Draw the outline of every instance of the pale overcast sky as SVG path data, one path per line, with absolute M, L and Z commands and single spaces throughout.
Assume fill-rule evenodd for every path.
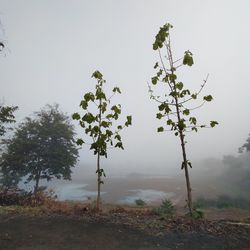
M 125 0 L 86 1 L 82 0 L 0 0 L 1 38 L 8 47 L 0 57 L 0 97 L 6 104 L 19 106 L 17 117 L 18 122 L 46 104 L 59 103 L 62 110 L 70 114 L 78 110 L 78 106 L 84 92 L 93 90 L 95 82 L 90 78 L 93 71 L 99 68 L 109 85 L 119 85 L 124 95 L 113 101 L 122 103 L 124 115 L 129 114 L 133 115 L 133 126 L 122 133 L 125 151 L 111 151 L 109 160 L 105 161 L 104 165 L 110 172 L 114 169 L 121 172 L 167 172 L 173 169 L 179 169 L 181 158 L 178 138 L 169 133 L 157 134 L 156 129 L 160 123 L 154 118 L 158 105 L 149 99 L 147 85 L 154 73 L 153 66 L 158 58 L 156 52 L 152 50 L 152 44 L 159 27 L 169 21 L 174 27 L 171 34 L 175 58 L 180 58 L 185 50 L 193 51 L 195 63 L 193 67 L 185 69 L 182 73 L 182 81 L 193 89 L 198 89 L 208 72 L 210 76 L 204 93 L 212 94 L 215 100 L 197 112 L 197 116 L 201 121 L 218 120 L 220 124 L 217 128 L 201 130 L 198 134 L 188 134 L 188 153 L 191 160 L 213 157 L 221 158 L 225 155 L 237 153 L 237 149 L 245 140 L 250 130 L 250 89 L 249 85 L 250 53 L 250 0 L 223 0 L 219 1 L 181 0 L 172 1 L 168 0 Z M 95 159 L 88 150 L 88 146 L 84 146 L 81 152 L 80 164 L 82 169 L 86 166 L 95 165 Z M 81 130 L 77 128 L 80 136 Z

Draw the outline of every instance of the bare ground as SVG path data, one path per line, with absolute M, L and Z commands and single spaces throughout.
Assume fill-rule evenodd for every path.
M 242 225 L 231 224 L 219 221 L 208 222 L 206 221 L 191 221 L 184 218 L 178 218 L 167 221 L 162 221 L 158 218 L 148 214 L 132 212 L 114 211 L 111 214 L 101 215 L 82 214 L 81 216 L 73 216 L 50 214 L 41 214 L 33 215 L 10 213 L 5 213 L 0 215 L 0 249 L 22 250 L 37 249 L 42 249 L 46 250 L 55 249 L 75 249 L 97 249 L 110 250 L 117 249 L 121 250 L 126 249 L 191 249 L 250 249 L 250 227 Z

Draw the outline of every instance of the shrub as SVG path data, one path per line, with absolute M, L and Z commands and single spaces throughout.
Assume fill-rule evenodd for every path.
M 2 188 L 0 190 L 0 205 L 3 206 L 19 205 L 20 206 L 29 206 L 33 207 L 43 205 L 47 202 L 55 199 L 54 193 L 50 191 L 51 192 L 38 192 L 35 196 L 32 192 L 28 192 L 17 188 L 6 189 Z
M 163 199 L 161 204 L 160 207 L 154 208 L 153 211 L 155 214 L 160 215 L 162 219 L 173 217 L 175 210 L 173 205 L 171 201 L 172 200 L 167 199 Z
M 197 208 L 193 208 L 192 213 L 192 215 L 191 215 L 193 219 L 202 219 L 204 217 L 204 213 L 201 209 Z
M 146 202 L 141 199 L 136 199 L 138 200 L 135 200 L 136 205 L 139 206 L 145 206 L 146 204 Z

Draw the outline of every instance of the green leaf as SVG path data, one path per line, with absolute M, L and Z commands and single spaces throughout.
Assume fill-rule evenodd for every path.
M 116 129 L 121 130 L 122 128 L 122 126 L 120 125 L 116 127 L 118 128 Z
M 208 96 L 204 96 L 203 99 L 208 102 L 212 101 L 213 99 L 214 98 L 210 95 L 206 95 Z
M 184 85 L 182 82 L 180 82 L 176 84 L 176 88 L 180 90 L 182 90 Z
M 107 116 L 106 114 L 106 119 L 108 119 L 109 120 L 113 118 L 113 115 L 112 114 L 108 114 Z
M 90 124 L 95 121 L 96 118 L 90 113 L 86 113 L 83 117 L 82 120 L 85 121 Z
M 197 99 L 197 94 L 193 94 L 191 95 L 192 99 Z
M 173 123 L 174 122 L 170 119 L 167 120 L 167 125 L 172 125 Z
M 189 119 L 190 123 L 196 125 L 197 123 L 197 121 L 195 117 L 190 117 Z
M 164 82 L 168 82 L 169 76 L 167 75 L 164 76 L 166 77 L 162 78 L 163 83 Z
M 118 134 L 116 134 L 114 138 L 120 141 L 121 141 L 121 136 Z
M 157 61 L 155 65 L 154 64 L 154 69 L 156 69 L 159 65 Z
M 77 145 L 81 145 L 85 143 L 82 139 L 77 139 L 76 143 Z
M 125 122 L 125 126 L 129 127 L 127 126 L 132 125 L 132 116 L 127 116 L 127 121 Z
M 122 142 L 117 142 L 115 146 L 116 147 L 120 148 L 124 150 Z
M 219 124 L 217 121 L 210 121 L 210 125 L 212 128 Z
M 95 133 L 97 136 L 100 131 L 99 125 L 98 127 L 97 125 L 95 126 L 91 129 L 92 131 L 91 132 Z
M 189 109 L 185 109 L 184 111 L 183 109 L 183 114 L 185 115 L 189 115 L 190 114 L 190 110 Z
M 198 128 L 196 127 L 192 127 L 192 131 L 198 132 Z
M 106 112 L 107 108 L 107 102 L 103 102 L 101 106 L 101 112 L 104 113 Z
M 187 165 L 188 164 L 191 169 L 192 167 L 192 165 L 190 161 L 187 161 Z
M 172 93 L 171 91 L 169 95 L 175 97 L 179 97 L 179 92 L 177 91 L 172 91 Z
M 157 76 L 153 77 L 151 79 L 152 84 L 155 85 L 157 84 L 158 78 Z
M 180 134 L 177 132 L 175 132 L 175 136 L 178 136 Z
M 163 71 L 161 68 L 157 73 L 157 77 L 159 77 L 162 75 Z M 159 79 L 160 78 L 158 78 L 158 79 Z
M 106 177 L 106 175 L 104 171 L 104 169 L 100 169 L 95 172 L 98 173 L 99 176 L 103 176 Z M 100 181 L 100 183 L 103 182 L 104 181 Z M 104 183 L 102 183 L 102 184 L 103 184 Z
M 163 102 L 162 104 L 158 106 L 159 111 L 163 111 L 165 107 L 165 104 Z
M 185 121 L 186 120 L 182 119 L 178 122 L 178 126 L 179 130 L 184 130 L 186 127 Z
M 165 111 L 165 113 L 168 113 L 172 110 L 168 107 L 170 106 L 166 103 L 163 103 L 158 106 L 159 111 Z
M 158 44 L 154 43 L 153 46 L 153 50 L 157 50 L 158 48 Z
M 119 88 L 118 87 L 114 87 L 113 91 L 114 93 L 117 92 L 121 94 L 121 92 Z
M 106 134 L 109 138 L 110 137 L 113 135 L 113 132 L 110 130 L 106 130 Z
M 175 82 L 175 81 L 177 78 L 178 77 L 174 74 L 169 74 L 169 78 L 171 82 Z
M 193 59 L 192 54 L 190 51 L 186 51 L 184 55 L 183 62 L 184 65 L 192 66 L 194 63 Z
M 106 100 L 106 96 L 104 92 L 103 92 L 101 88 L 97 88 L 96 93 L 96 99 L 98 100 L 102 99 Z
M 115 105 L 111 107 L 111 110 L 115 112 L 117 114 L 121 114 L 121 109 L 116 105 Z
M 156 116 L 156 118 L 160 119 L 164 116 L 160 113 L 157 113 Z
M 182 162 L 181 170 L 184 169 L 185 165 L 185 164 L 186 163 Z
M 92 101 L 94 101 L 95 98 L 93 93 L 89 92 L 90 93 L 86 93 L 84 96 L 85 101 L 88 102 L 91 100 Z
M 190 91 L 187 89 L 183 90 L 180 94 L 180 97 L 184 97 L 186 95 L 190 95 Z
M 107 128 L 111 125 L 110 122 L 104 121 L 102 121 L 101 124 L 102 127 Z
M 85 125 L 84 121 L 81 120 L 79 123 L 82 128 L 85 128 Z
M 102 80 L 103 75 L 97 70 L 98 71 L 96 71 L 92 74 L 92 78 L 93 77 L 99 80 Z
M 159 127 L 157 130 L 157 132 L 163 132 L 164 130 L 164 128 L 163 127 Z
M 78 113 L 74 113 L 72 116 L 73 119 L 75 120 L 79 120 L 81 118 L 79 114 Z
M 85 110 L 86 110 L 88 106 L 88 102 L 84 100 L 82 100 L 80 104 L 80 108 L 81 107 Z

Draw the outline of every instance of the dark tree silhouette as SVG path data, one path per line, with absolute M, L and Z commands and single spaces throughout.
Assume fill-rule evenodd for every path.
M 58 110 L 58 105 L 51 106 L 47 104 L 47 107 L 36 113 L 34 118 L 27 117 L 23 123 L 17 128 L 12 139 L 7 142 L 7 150 L 2 157 L 1 167 L 3 176 L 2 181 L 4 185 L 16 184 L 20 178 L 20 176 L 26 176 L 27 178 L 26 182 L 35 181 L 34 193 L 36 193 L 39 187 L 39 181 L 42 179 L 49 181 L 53 178 L 62 179 L 71 179 L 71 167 L 75 166 L 78 155 L 78 150 L 75 145 L 74 140 L 74 130 L 68 117 Z

